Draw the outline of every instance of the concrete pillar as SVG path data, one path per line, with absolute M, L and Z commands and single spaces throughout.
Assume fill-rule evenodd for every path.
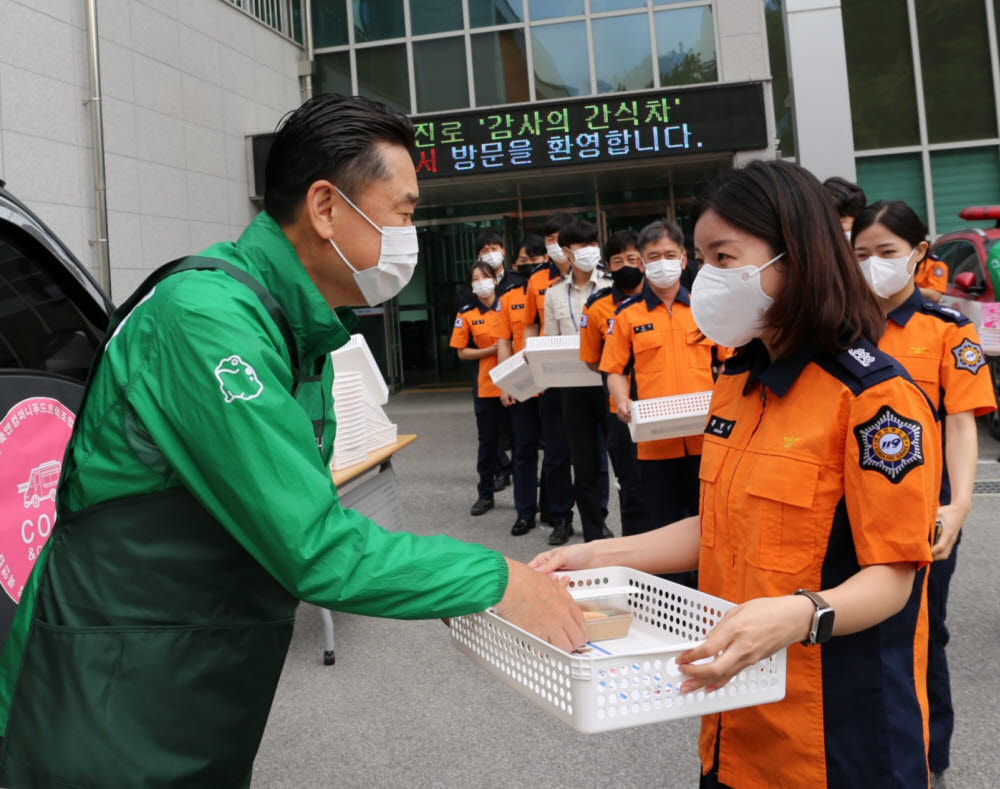
M 844 35 L 840 0 L 785 0 L 784 7 L 794 126 L 798 161 L 822 180 L 835 175 L 856 182 L 856 174 Z

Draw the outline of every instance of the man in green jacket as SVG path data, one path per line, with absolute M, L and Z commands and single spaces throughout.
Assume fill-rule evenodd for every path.
M 57 499 L 58 523 L 26 586 L 0 661 L 0 785 L 7 787 L 247 786 L 289 642 L 298 601 L 367 615 L 408 619 L 457 616 L 495 606 L 503 616 L 566 650 L 585 642 L 582 616 L 560 584 L 492 551 L 445 537 L 391 533 L 340 505 L 328 466 L 334 443 L 331 351 L 347 342 L 356 318 L 344 305 L 385 301 L 404 287 L 416 262 L 416 239 L 411 220 L 417 198 L 412 125 L 406 117 L 370 100 L 326 94 L 310 100 L 286 118 L 274 141 L 266 172 L 265 209 L 235 243 L 221 243 L 154 274 L 116 314 L 93 372 L 66 456 Z

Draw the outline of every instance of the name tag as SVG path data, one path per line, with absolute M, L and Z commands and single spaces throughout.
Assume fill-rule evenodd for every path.
M 640 334 L 645 332 L 652 331 L 654 327 L 651 323 L 640 325 L 633 327 L 634 334 Z
M 471 321 L 472 325 L 481 325 L 485 324 L 485 320 L 481 319 L 477 320 L 475 320 Z
M 523 309 L 525 308 L 525 304 L 521 303 L 523 304 L 516 304 L 512 305 L 510 309 L 513 310 L 518 310 Z
M 735 426 L 735 420 L 728 420 L 715 416 L 710 416 L 705 429 L 704 433 L 728 439 Z

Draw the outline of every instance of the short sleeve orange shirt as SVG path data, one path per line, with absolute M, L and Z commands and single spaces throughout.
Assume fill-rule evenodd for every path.
M 949 269 L 945 262 L 938 258 L 929 255 L 926 259 L 919 264 L 915 276 L 915 283 L 917 287 L 931 289 L 942 293 L 946 293 Z
M 689 293 L 682 286 L 669 310 L 647 284 L 641 294 L 621 302 L 613 318 L 608 320 L 608 329 L 600 364 L 601 372 L 619 374 L 631 378 L 631 400 L 647 399 L 712 390 L 714 383 L 712 369 L 714 344 L 703 336 L 695 323 L 690 307 Z M 702 442 L 702 436 L 687 437 L 637 443 L 638 459 L 643 460 L 667 459 L 700 454 Z
M 486 307 L 476 298 L 473 303 L 463 307 L 456 317 L 449 345 L 457 350 L 473 346 L 480 349 L 490 347 L 503 336 L 500 314 L 501 300 L 496 298 L 492 307 Z M 482 398 L 493 397 L 500 397 L 501 392 L 493 383 L 488 373 L 497 365 L 497 355 L 481 358 L 478 362 L 478 368 L 474 391 L 475 396 Z
M 556 265 L 550 262 L 541 266 L 533 272 L 528 281 L 526 310 L 527 314 L 527 324 L 539 323 L 541 328 L 541 334 L 544 334 L 544 299 L 548 288 L 557 283 L 563 276 Z
M 705 773 L 718 761 L 718 779 L 722 784 L 759 789 L 774 787 L 870 786 L 872 775 L 904 775 L 901 785 L 926 784 L 926 640 L 915 637 L 926 625 L 925 575 L 941 473 L 941 452 L 933 412 L 922 394 L 893 359 L 865 341 L 836 356 L 808 350 L 770 364 L 762 344 L 755 340 L 741 358 L 730 360 L 715 386 L 701 460 L 699 589 L 733 602 L 836 587 L 868 565 L 904 563 L 920 568 L 909 603 L 898 615 L 860 633 L 836 637 L 819 648 L 793 644 L 787 650 L 787 689 L 784 701 L 704 717 L 699 745 Z
M 500 323 L 502 339 L 511 339 L 514 354 L 520 351 L 525 347 L 525 328 L 528 324 L 527 311 L 528 298 L 526 286 L 508 289 L 500 299 Z

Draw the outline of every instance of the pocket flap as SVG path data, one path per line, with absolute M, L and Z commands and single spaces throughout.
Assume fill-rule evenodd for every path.
M 644 331 L 637 334 L 633 334 L 633 346 L 634 350 L 637 354 L 641 352 L 658 348 L 663 345 L 664 340 L 660 334 L 654 331 Z
M 705 482 L 714 483 L 718 476 L 728 452 L 728 448 L 724 446 L 717 444 L 710 438 L 706 438 L 703 445 L 701 460 L 699 467 L 699 479 Z
M 818 477 L 819 465 L 815 463 L 788 457 L 765 455 L 756 455 L 753 460 L 754 466 L 749 475 L 746 490 L 748 494 L 798 507 L 808 508 L 812 506 Z

